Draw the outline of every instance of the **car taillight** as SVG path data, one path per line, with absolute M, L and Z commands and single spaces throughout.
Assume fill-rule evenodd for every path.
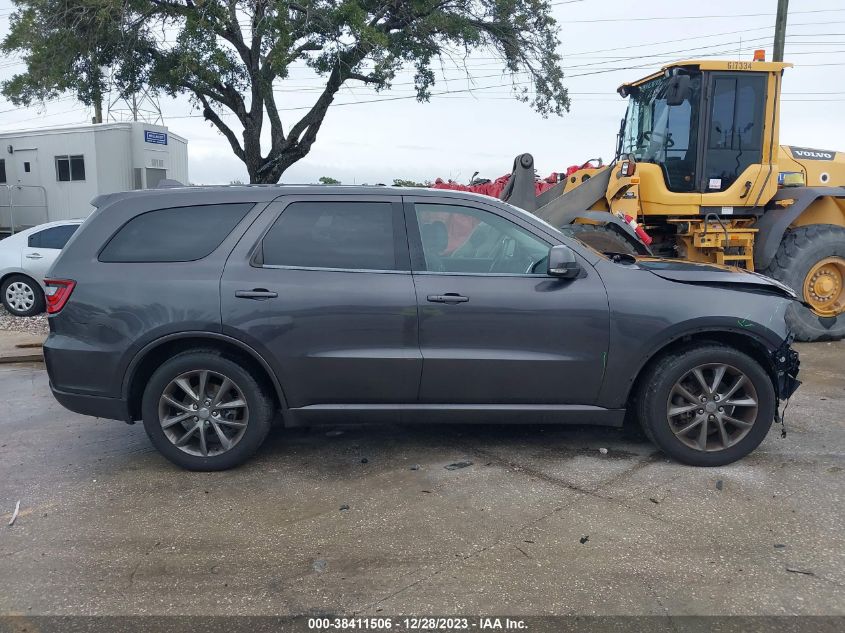
M 50 279 L 45 279 L 46 293 L 45 291 L 46 303 L 46 309 L 48 314 L 56 314 L 63 308 L 70 296 L 76 284 L 74 280 Z

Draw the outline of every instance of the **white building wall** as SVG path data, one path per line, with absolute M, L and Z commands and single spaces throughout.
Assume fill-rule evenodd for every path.
M 187 140 L 181 137 L 175 135 L 171 135 L 172 141 L 170 161 L 170 169 L 168 172 L 168 178 L 179 182 L 185 185 L 190 184 L 188 166 L 188 155 Z
M 97 157 L 94 135 L 87 132 L 69 130 L 56 133 L 26 133 L 14 136 L 5 134 L 0 143 L 6 151 L 3 156 L 6 167 L 7 184 L 14 186 L 10 194 L 13 198 L 16 224 L 32 225 L 52 220 L 85 217 L 90 211 L 89 202 L 99 189 L 96 168 Z M 83 155 L 85 162 L 85 180 L 70 182 L 57 182 L 56 157 L 65 155 Z M 9 209 L 4 208 L 5 215 L 10 215 Z
M 0 158 L 5 161 L 7 187 L 0 184 L 0 232 L 12 225 L 9 196 L 13 198 L 16 227 L 30 226 L 48 221 L 84 217 L 92 211 L 90 201 L 100 194 L 153 186 L 162 177 L 188 183 L 187 140 L 173 134 L 165 127 L 138 122 L 124 122 L 49 129 L 0 133 Z M 85 156 L 85 180 L 59 181 L 57 175 L 56 156 Z
M 96 164 L 98 187 L 97 194 L 111 193 L 133 189 L 131 140 L 132 142 L 132 129 L 125 127 L 102 130 L 94 134 L 97 154 L 99 159 Z M 94 196 L 88 199 L 89 203 Z

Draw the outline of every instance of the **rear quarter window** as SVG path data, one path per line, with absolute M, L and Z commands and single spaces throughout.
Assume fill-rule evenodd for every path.
M 30 235 L 28 239 L 28 246 L 32 248 L 63 249 L 66 243 L 79 227 L 79 225 L 74 224 L 72 225 L 62 225 L 49 228 Z
M 168 208 L 147 212 L 135 217 L 121 227 L 109 241 L 100 253 L 99 262 L 184 262 L 202 259 L 215 250 L 253 207 L 255 203 L 235 203 L 233 204 L 205 205 Z

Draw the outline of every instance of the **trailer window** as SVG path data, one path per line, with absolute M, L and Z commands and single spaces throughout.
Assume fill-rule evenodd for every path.
M 57 180 L 61 182 L 74 181 L 85 181 L 85 171 L 84 156 L 80 155 L 55 156 Z

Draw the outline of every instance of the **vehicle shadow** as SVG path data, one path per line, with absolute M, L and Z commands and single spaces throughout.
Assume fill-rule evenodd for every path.
M 300 428 L 274 428 L 256 457 L 257 461 L 293 460 L 324 475 L 346 474 L 363 464 L 371 469 L 389 465 L 413 466 L 419 464 L 435 464 L 479 460 L 507 462 L 528 459 L 571 459 L 584 456 L 607 460 L 638 460 L 647 458 L 655 452 L 654 446 L 642 436 L 628 429 L 575 425 L 421 424 L 346 424 Z

